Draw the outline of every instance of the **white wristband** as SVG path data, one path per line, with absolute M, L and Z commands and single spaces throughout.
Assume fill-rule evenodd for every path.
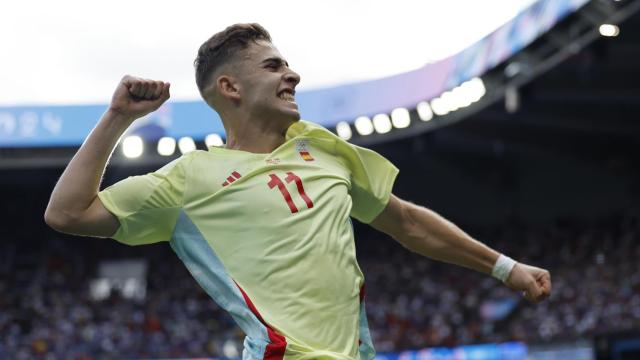
M 492 270 L 492 276 L 503 282 L 507 280 L 509 276 L 511 271 L 517 262 L 505 255 L 501 254 L 498 258 Z

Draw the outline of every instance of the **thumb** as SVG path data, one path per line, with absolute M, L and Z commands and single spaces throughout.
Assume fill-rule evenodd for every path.
M 162 91 L 160 96 L 158 100 L 162 103 L 163 103 L 170 98 L 170 84 L 171 83 L 168 82 L 164 83 Z
M 536 276 L 536 282 L 540 291 L 539 300 L 542 300 L 550 296 L 551 290 L 551 282 L 550 275 L 548 271 L 541 271 L 541 273 Z
M 170 83 L 166 82 L 168 83 L 164 83 L 161 94 L 158 98 L 154 100 L 154 105 L 155 109 L 159 108 L 160 106 L 170 98 Z
M 538 285 L 538 284 L 535 280 L 531 280 L 533 281 L 528 282 L 525 289 L 524 294 L 526 299 L 533 302 L 537 302 L 539 299 L 541 294 L 541 290 Z
M 166 82 L 163 87 L 161 98 L 163 102 L 169 99 L 170 97 L 170 83 L 168 82 Z

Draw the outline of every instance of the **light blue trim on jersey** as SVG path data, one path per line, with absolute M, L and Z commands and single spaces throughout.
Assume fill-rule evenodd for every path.
M 359 339 L 361 342 L 359 347 L 360 359 L 363 360 L 369 360 L 374 359 L 376 353 L 371 336 L 367 318 L 366 313 L 365 300 L 363 298 L 360 304 L 359 323 L 360 323 L 359 330 Z M 352 234 L 354 233 L 354 229 L 353 224 L 351 217 L 348 217 L 348 221 L 351 227 Z
M 269 342 L 267 328 L 251 311 L 247 305 L 242 294 L 226 270 L 218 257 L 199 230 L 185 212 L 181 209 L 170 243 L 171 247 L 182 261 L 199 284 L 216 303 L 230 314 L 246 335 L 244 343 L 243 360 L 263 359 L 266 347 Z
M 359 330 L 361 343 L 359 348 L 360 356 L 361 360 L 369 360 L 374 358 L 376 353 L 371 336 L 366 314 L 365 303 L 364 298 L 360 305 L 360 326 Z

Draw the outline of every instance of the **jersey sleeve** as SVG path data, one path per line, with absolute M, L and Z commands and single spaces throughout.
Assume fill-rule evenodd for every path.
M 337 150 L 341 157 L 345 159 L 351 174 L 351 188 L 350 193 L 353 205 L 352 204 L 351 216 L 364 223 L 369 223 L 375 219 L 382 211 L 387 204 L 389 200 L 394 182 L 399 170 L 388 160 L 374 151 L 351 144 L 339 138 L 337 146 Z
M 157 171 L 145 175 L 129 177 L 99 192 L 98 196 L 106 208 L 119 219 L 120 227 L 112 238 L 127 245 L 138 245 L 147 244 L 170 240 L 183 202 L 185 182 L 185 158 L 184 156 L 169 163 Z

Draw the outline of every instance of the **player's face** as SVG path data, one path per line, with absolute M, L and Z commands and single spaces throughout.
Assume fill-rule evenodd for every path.
M 242 106 L 246 107 L 253 117 L 269 119 L 282 119 L 288 123 L 297 121 L 301 118 L 295 99 L 295 88 L 300 81 L 300 76 L 289 68 L 288 64 L 273 44 L 265 41 L 260 41 L 256 43 L 251 43 L 242 56 L 241 74 L 239 74 L 239 79 L 242 85 L 241 96 Z

